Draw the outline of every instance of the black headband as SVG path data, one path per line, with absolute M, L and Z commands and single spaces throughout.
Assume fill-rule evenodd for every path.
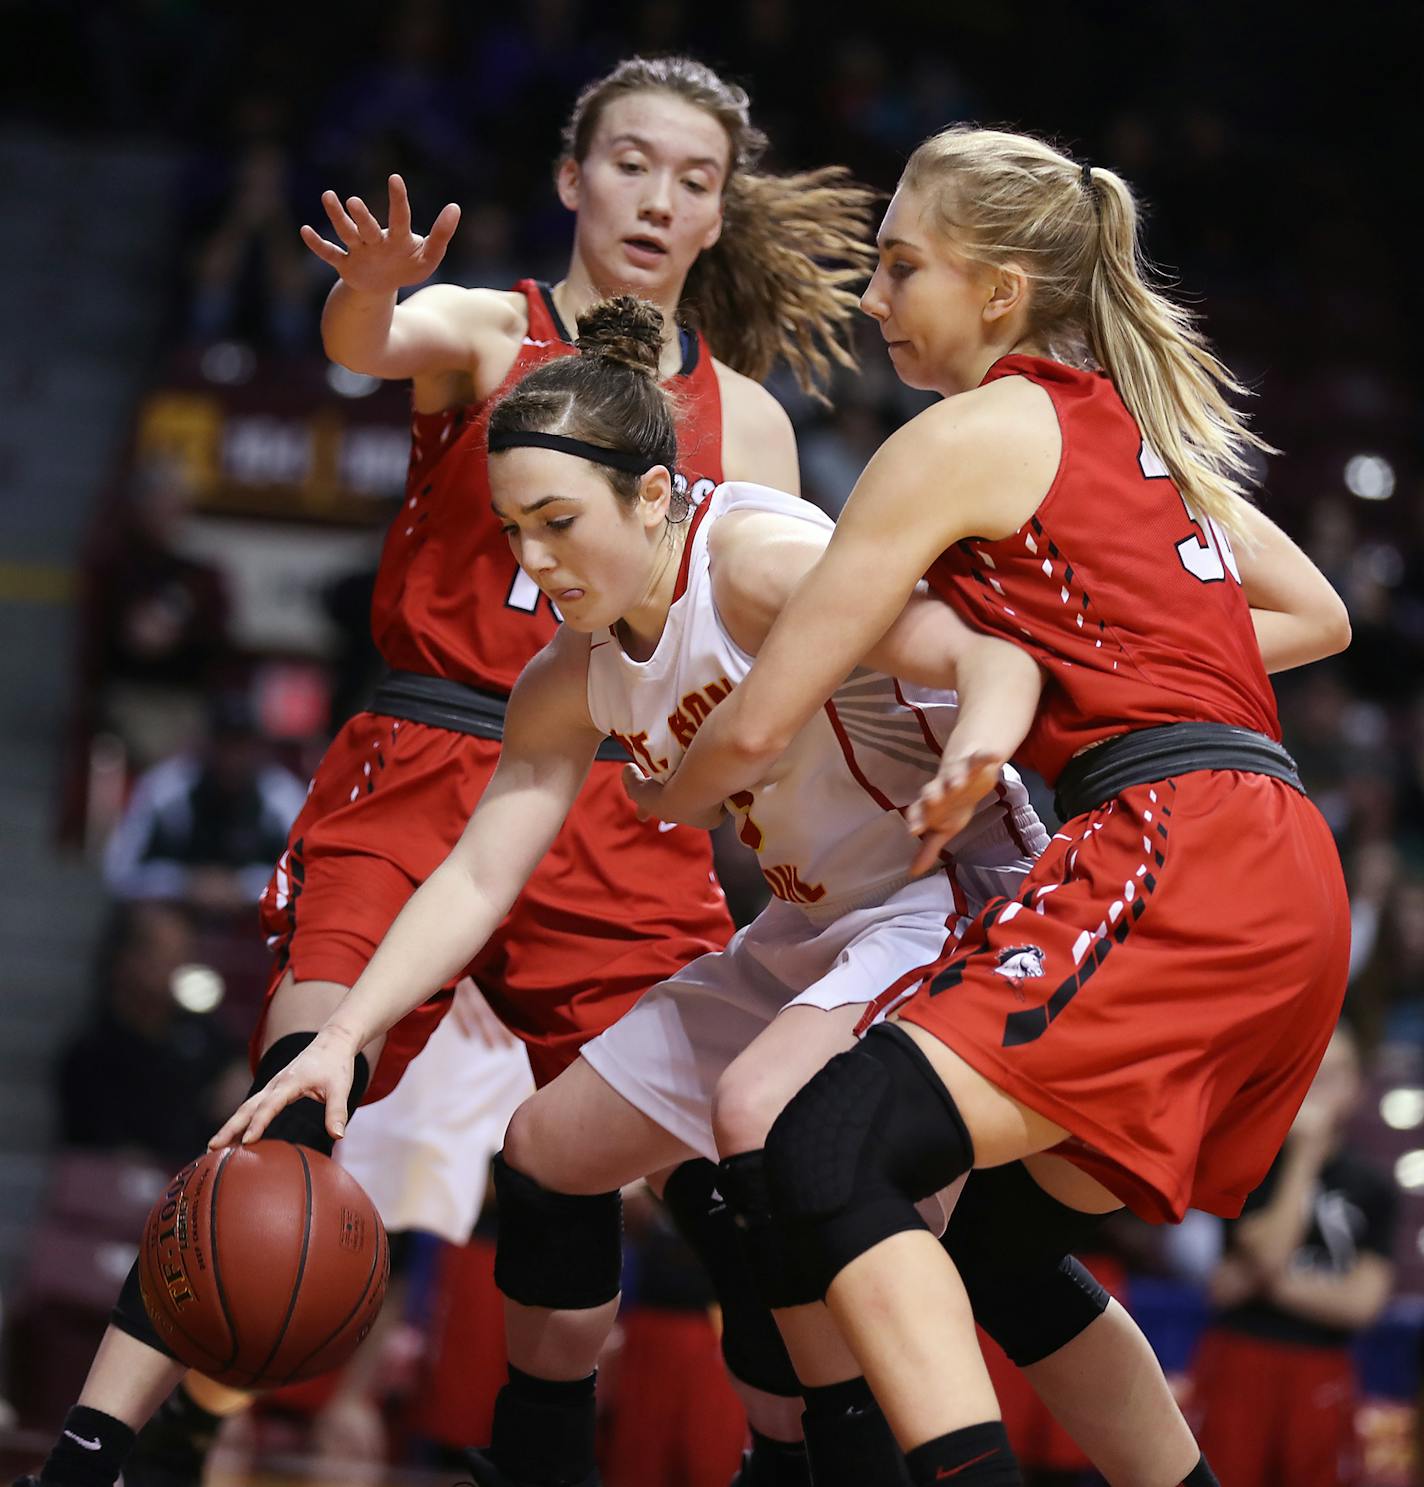
M 508 430 L 491 434 L 487 440 L 487 449 L 490 454 L 517 447 L 538 447 L 571 454 L 589 461 L 629 473 L 641 475 L 661 462 L 633 451 L 618 450 L 590 443 L 580 439 L 557 434 L 523 430 Z

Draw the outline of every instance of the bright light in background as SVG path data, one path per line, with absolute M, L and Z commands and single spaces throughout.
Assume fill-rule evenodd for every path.
M 363 398 L 374 392 L 381 382 L 378 378 L 357 373 L 335 363 L 328 365 L 326 379 L 330 387 L 339 395 L 349 398 Z
M 1416 1149 L 1405 1153 L 1397 1160 L 1394 1170 L 1395 1177 L 1400 1186 L 1407 1189 L 1417 1189 L 1424 1186 L 1424 1150 Z
M 1389 1091 L 1381 1098 L 1380 1113 L 1384 1123 L 1396 1130 L 1410 1130 L 1424 1123 L 1424 1089 L 1401 1087 Z
M 1385 500 L 1393 494 L 1396 484 L 1395 472 L 1389 461 L 1382 456 L 1362 453 L 1353 456 L 1346 462 L 1344 474 L 1345 483 L 1350 492 L 1361 499 L 1372 500 Z
M 209 381 L 226 385 L 234 385 L 246 382 L 252 377 L 256 367 L 256 357 L 251 348 L 239 342 L 224 341 L 214 343 L 203 352 L 200 364 L 202 375 Z
M 170 985 L 174 1000 L 186 1011 L 203 1015 L 212 1011 L 224 1000 L 225 988 L 223 978 L 211 967 L 198 964 L 181 965 L 174 971 Z

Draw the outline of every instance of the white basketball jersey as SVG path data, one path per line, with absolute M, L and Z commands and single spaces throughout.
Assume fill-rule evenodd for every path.
M 798 734 L 761 785 L 726 802 L 740 819 L 739 836 L 757 855 L 772 892 L 819 920 L 874 901 L 906 881 L 917 846 L 901 815 L 935 773 L 955 716 L 954 693 L 917 688 L 866 669 L 857 669 Z M 830 530 L 832 522 L 811 503 L 760 485 L 732 481 L 718 487 L 694 510 L 667 623 L 652 657 L 641 662 L 628 657 L 611 628 L 590 635 L 588 702 L 593 723 L 622 742 L 647 776 L 662 779 L 673 773 L 704 719 L 748 673 L 755 659 L 740 649 L 723 626 L 714 603 L 708 551 L 709 534 L 716 521 L 735 511 L 773 512 Z M 975 842 L 983 839 L 1001 841 L 1005 829 L 1025 843 L 1025 855 L 1044 844 L 1043 832 L 1017 774 L 1006 768 L 1000 785 L 978 805 L 974 818 L 947 848 L 948 858 L 972 863 Z

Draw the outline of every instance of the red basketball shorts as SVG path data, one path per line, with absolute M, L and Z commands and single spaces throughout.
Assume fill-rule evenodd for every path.
M 1204 1334 L 1195 1360 L 1190 1414 L 1203 1450 L 1224 1483 L 1286 1482 L 1292 1487 L 1340 1487 L 1358 1480 L 1360 1453 L 1355 1425 L 1356 1387 L 1354 1368 L 1348 1349 L 1297 1345 L 1257 1338 L 1214 1327 Z
M 505 1025 L 527 1044 L 536 1081 L 545 1084 L 571 1063 L 583 1043 L 612 1024 L 643 992 L 698 956 L 723 946 L 733 931 L 704 832 L 637 822 L 620 784 L 620 764 L 597 762 L 558 838 L 501 926 L 467 969 Z M 261 923 L 276 956 L 267 1002 L 288 970 L 297 982 L 354 983 L 409 896 L 445 857 L 461 834 L 493 771 L 500 751 L 497 742 L 365 712 L 348 722 L 328 750 L 261 902 Z M 448 1010 L 449 987 L 390 1029 L 365 1102 L 387 1095 Z M 254 1062 L 262 1046 L 264 1013 L 251 1042 Z
M 1145 1219 L 1177 1221 L 1189 1205 L 1233 1217 L 1277 1154 L 1336 1024 L 1345 988 L 1349 939 L 1348 907 L 1338 854 L 1323 818 L 1303 796 L 1282 782 L 1238 771 L 1202 771 L 1135 788 L 1063 827 L 1029 875 L 1021 896 L 992 904 L 899 1014 L 936 1036 L 997 1086 L 1071 1133 L 1058 1152 L 1094 1176 Z

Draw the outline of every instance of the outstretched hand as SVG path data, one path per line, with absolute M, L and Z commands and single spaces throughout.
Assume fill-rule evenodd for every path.
M 324 1102 L 326 1131 L 334 1138 L 342 1137 L 348 1116 L 348 1101 L 354 1074 L 355 1048 L 345 1036 L 331 1029 L 325 1029 L 267 1085 L 248 1098 L 209 1141 L 209 1150 L 257 1141 L 281 1110 L 300 1099 L 308 1097 Z
M 368 293 L 392 293 L 403 287 L 424 282 L 440 264 L 460 219 L 460 208 L 452 202 L 442 208 L 426 237 L 412 232 L 409 200 L 403 179 L 394 173 L 389 179 L 388 228 L 383 229 L 364 202 L 354 195 L 344 204 L 333 190 L 323 192 L 322 203 L 343 248 L 329 242 L 306 223 L 299 230 L 303 242 L 319 259 L 332 266 L 351 289 Z
M 1003 761 L 978 750 L 962 756 L 954 754 L 952 737 L 936 777 L 925 785 L 916 801 L 907 808 L 905 820 L 911 832 L 923 840 L 910 872 L 916 876 L 931 869 L 937 864 L 941 850 L 968 824 L 979 801 L 996 787 Z

